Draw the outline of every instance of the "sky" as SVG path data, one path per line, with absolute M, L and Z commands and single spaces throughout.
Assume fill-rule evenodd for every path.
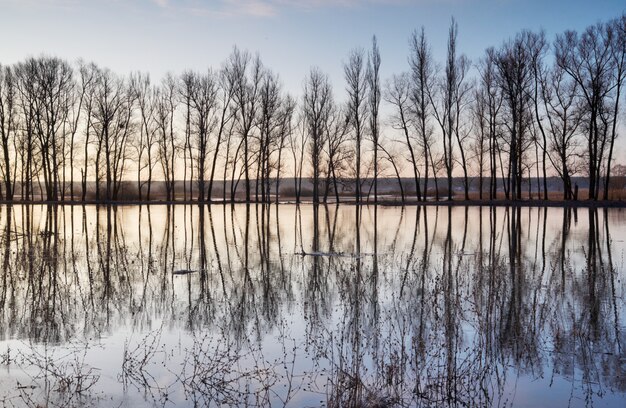
M 107 67 L 120 74 L 138 71 L 149 72 L 156 80 L 168 72 L 179 73 L 186 69 L 199 71 L 219 67 L 235 46 L 259 53 L 264 64 L 279 74 L 286 89 L 296 95 L 301 93 L 303 79 L 313 65 L 329 74 L 340 100 L 344 85 L 342 65 L 351 49 L 358 47 L 369 49 L 373 35 L 377 35 L 382 59 L 381 74 L 383 80 L 408 69 L 408 38 L 413 31 L 424 26 L 436 60 L 443 62 L 451 17 L 457 20 L 459 29 L 458 49 L 476 63 L 488 46 L 497 46 L 523 29 L 545 29 L 549 38 L 567 29 L 583 30 L 588 25 L 615 17 L 626 11 L 626 3 L 621 0 L 362 0 L 110 0 L 0 0 L 0 64 L 11 64 L 30 56 L 51 55 L 74 61 L 80 58 Z

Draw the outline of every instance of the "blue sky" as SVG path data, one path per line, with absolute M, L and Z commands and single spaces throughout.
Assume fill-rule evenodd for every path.
M 425 26 L 434 54 L 439 61 L 443 60 L 448 26 L 453 15 L 459 23 L 459 49 L 476 62 L 487 46 L 497 46 L 523 28 L 537 30 L 544 27 L 550 37 L 566 29 L 584 29 L 587 25 L 614 17 L 626 11 L 624 0 L 567 1 L 540 0 L 339 0 L 216 0 L 0 0 L 0 63 L 13 63 L 28 56 L 44 54 L 59 56 L 73 61 L 81 57 L 122 73 L 138 70 L 150 72 L 156 79 L 169 71 L 178 73 L 185 69 L 203 70 L 210 66 L 216 69 L 232 50 L 233 45 L 259 52 L 265 65 L 279 73 L 287 89 L 294 93 L 300 93 L 302 80 L 311 66 L 316 65 L 329 74 L 340 99 L 343 87 L 342 63 L 351 48 L 369 47 L 372 35 L 378 36 L 382 57 L 382 74 L 384 78 L 407 69 L 408 37 L 414 29 Z

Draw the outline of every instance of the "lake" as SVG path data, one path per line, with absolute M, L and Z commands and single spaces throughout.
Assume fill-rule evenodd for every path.
M 253 205 L 221 206 L 0 206 L 0 401 L 3 406 L 124 406 L 260 406 L 325 407 L 432 406 L 623 406 L 626 393 L 626 291 L 624 265 L 626 230 L 626 211 L 619 209 L 416 207 Z

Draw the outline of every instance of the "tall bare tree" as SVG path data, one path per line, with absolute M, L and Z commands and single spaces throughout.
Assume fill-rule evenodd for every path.
M 481 99 L 485 106 L 481 113 L 487 129 L 487 146 L 489 154 L 489 199 L 493 200 L 497 198 L 497 184 L 498 152 L 501 151 L 499 142 L 500 130 L 499 118 L 503 101 L 501 92 L 497 82 L 496 51 L 491 47 L 487 49 L 484 57 L 480 61 L 478 67 L 479 75 L 478 88 L 479 88 L 477 101 Z
M 258 140 L 259 144 L 259 148 L 257 164 L 258 168 L 258 175 L 260 173 L 261 201 L 266 202 L 270 202 L 270 174 L 273 166 L 272 159 L 272 153 L 278 144 L 282 122 L 281 112 L 283 108 L 282 103 L 283 103 L 279 81 L 277 76 L 267 69 L 262 78 L 259 91 L 259 105 L 257 123 L 259 134 Z
M 349 119 L 347 115 L 346 110 L 335 105 L 329 114 L 329 119 L 326 126 L 327 143 L 325 145 L 326 152 L 325 157 L 327 161 L 326 172 L 326 183 L 323 201 L 327 203 L 331 180 L 336 203 L 340 202 L 339 191 L 339 178 L 346 173 L 348 163 L 352 161 L 353 156 L 352 151 L 347 145 L 349 141 L 348 135 L 349 127 Z
M 620 104 L 622 96 L 622 88 L 626 79 L 626 14 L 622 14 L 620 17 L 612 20 L 607 24 L 607 30 L 612 32 L 611 53 L 613 67 L 612 78 L 613 90 L 612 107 L 609 114 L 611 123 L 606 169 L 603 199 L 607 200 L 608 198 L 612 165 L 615 141 L 618 135 L 617 130 L 617 125 L 620 112 Z
M 218 86 L 215 74 L 209 70 L 205 75 L 195 74 L 191 80 L 190 100 L 193 143 L 195 150 L 195 158 L 197 177 L 198 193 L 197 198 L 198 202 L 204 202 L 206 199 L 206 183 L 207 161 L 209 150 L 210 136 L 216 124 L 215 114 L 218 103 Z
M 250 144 L 251 133 L 254 126 L 258 107 L 259 89 L 261 82 L 263 73 L 262 64 L 258 55 L 253 57 L 247 52 L 235 48 L 231 54 L 227 63 L 231 67 L 234 78 L 234 102 L 237 107 L 237 118 L 239 126 L 239 130 L 243 143 L 243 170 L 245 178 L 245 196 L 246 202 L 251 202 L 251 185 L 250 181 L 251 153 Z
M 372 48 L 368 57 L 367 80 L 369 93 L 368 97 L 369 111 L 369 127 L 373 145 L 374 153 L 374 201 L 378 202 L 378 178 L 379 172 L 378 153 L 380 140 L 379 110 L 381 98 L 380 69 L 381 59 L 376 36 L 372 37 Z
M 143 186 L 146 185 L 146 200 L 151 201 L 151 193 L 153 173 L 156 162 L 153 157 L 155 148 L 157 144 L 157 125 L 155 120 L 156 96 L 156 88 L 151 83 L 149 75 L 139 73 L 131 77 L 131 83 L 133 87 L 137 101 L 139 116 L 139 134 L 134 138 L 136 154 L 137 188 L 139 201 L 143 199 Z M 145 169 L 147 172 L 147 180 L 143 178 Z
M 117 200 L 123 176 L 126 170 L 126 161 L 128 157 L 127 143 L 134 130 L 132 120 L 135 101 L 135 94 L 122 78 L 105 69 L 101 71 L 95 83 L 94 104 L 92 127 L 101 152 L 104 156 L 105 186 L 105 197 L 106 201 Z M 97 159 L 96 166 L 100 165 Z M 98 183 L 98 176 L 95 181 Z
M 313 180 L 313 199 L 314 203 L 319 203 L 319 188 L 320 182 L 322 149 L 326 141 L 326 135 L 327 123 L 329 119 L 333 104 L 332 89 L 327 75 L 323 73 L 317 68 L 312 68 L 304 84 L 303 110 L 306 126 L 310 141 L 310 154 L 312 166 Z
M 7 67 L 0 65 L 0 135 L 2 146 L 2 163 L 0 167 L 1 174 L 4 182 L 4 199 L 11 201 L 14 194 L 15 172 L 18 164 L 14 162 L 15 153 L 16 135 L 19 117 L 17 111 L 16 79 L 11 67 Z
M 232 66 L 227 65 L 222 68 L 218 74 L 218 81 L 220 113 L 219 118 L 213 151 L 213 159 L 211 165 L 211 169 L 209 177 L 208 193 L 208 198 L 211 199 L 216 168 L 221 146 L 226 133 L 232 130 L 232 125 L 236 112 L 236 108 L 232 106 L 232 103 L 235 90 L 235 84 L 236 78 L 235 74 L 232 70 Z
M 452 19 L 449 31 L 446 65 L 444 75 L 440 80 L 438 98 L 440 103 L 436 103 L 437 97 L 431 90 L 428 94 L 435 118 L 439 125 L 441 131 L 443 144 L 443 161 L 447 178 L 447 199 L 452 201 L 453 191 L 453 177 L 454 160 L 453 136 L 458 144 L 461 155 L 461 163 L 465 163 L 464 149 L 461 140 L 459 125 L 463 100 L 468 92 L 465 82 L 465 76 L 469 67 L 469 63 L 465 56 L 457 56 L 457 46 L 458 26 L 456 21 Z M 464 172 L 467 198 L 467 169 L 464 165 Z
M 178 146 L 176 135 L 174 129 L 174 116 L 177 105 L 177 82 L 173 75 L 169 74 L 164 77 L 160 87 L 156 91 L 154 103 L 155 103 L 155 120 L 157 127 L 157 135 L 158 156 L 164 178 L 166 190 L 166 201 L 175 201 L 175 159 Z
M 430 93 L 434 86 L 434 64 L 432 56 L 425 33 L 424 26 L 419 32 L 414 31 L 410 39 L 410 43 L 411 53 L 409 58 L 409 62 L 411 69 L 411 77 L 410 98 L 412 105 L 412 112 L 415 119 L 415 127 L 419 136 L 418 143 L 422 148 L 424 160 L 424 180 L 423 199 L 425 200 L 428 193 L 429 175 L 430 166 L 434 166 L 434 162 L 432 158 L 433 132 L 432 128 L 429 123 L 432 112 L 431 100 L 429 97 Z M 414 172 L 416 179 L 416 190 L 419 200 L 419 183 L 415 160 L 413 159 Z M 438 199 L 437 173 L 433 171 L 437 192 L 436 194 Z
M 278 204 L 280 189 L 281 173 L 284 163 L 283 153 L 293 132 L 293 125 L 294 114 L 297 105 L 295 99 L 289 95 L 285 95 L 280 116 L 278 135 L 277 147 L 278 152 L 276 162 L 275 191 L 276 196 L 275 199 Z
M 355 150 L 356 162 L 354 171 L 355 173 L 355 197 L 358 204 L 361 200 L 361 183 L 362 141 L 364 135 L 367 116 L 367 82 L 364 58 L 364 51 L 361 49 L 353 49 L 348 56 L 348 62 L 344 64 L 344 74 L 347 85 L 348 101 L 347 108 L 355 142 Z
M 529 54 L 525 42 L 524 33 L 517 35 L 515 39 L 507 42 L 497 52 L 496 62 L 498 84 L 501 89 L 507 116 L 506 126 L 509 134 L 508 142 L 509 154 L 509 163 L 508 178 L 513 199 L 521 199 L 521 185 L 523 172 L 522 157 L 528 132 L 530 125 L 528 115 L 530 104 L 529 97 L 532 87 L 532 68 Z
M 577 105 L 577 99 L 579 92 L 579 86 L 568 74 L 556 63 L 552 70 L 545 74 L 542 81 L 542 100 L 547 122 L 547 131 L 550 137 L 548 144 L 548 158 L 563 183 L 563 198 L 570 201 L 574 195 L 571 177 L 576 170 L 576 158 L 581 155 L 577 134 L 581 123 L 583 111 Z
M 585 137 L 587 145 L 587 170 L 589 181 L 589 199 L 597 200 L 600 181 L 602 162 L 608 129 L 607 123 L 603 120 L 603 116 L 610 105 L 609 98 L 613 89 L 612 76 L 615 62 L 611 50 L 613 39 L 613 31 L 607 28 L 606 24 L 600 23 L 588 27 L 581 35 L 571 30 L 557 36 L 555 43 L 555 50 L 556 60 L 560 67 L 577 82 L 580 88 L 581 98 L 585 112 Z
M 191 97 L 193 89 L 194 79 L 194 73 L 187 71 L 181 75 L 181 84 L 179 87 L 181 100 L 185 109 L 185 137 L 183 149 L 183 163 L 184 167 L 183 176 L 183 197 L 184 201 L 187 201 L 187 175 L 189 169 L 189 198 L 193 198 L 193 179 L 194 173 L 193 150 L 191 134 L 192 134 L 191 113 Z
M 419 118 L 411 109 L 412 105 L 411 96 L 412 92 L 409 74 L 404 73 L 399 75 L 395 75 L 387 82 L 385 96 L 386 101 L 393 106 L 393 112 L 390 118 L 391 126 L 395 129 L 401 131 L 403 137 L 402 141 L 408 152 L 414 178 L 416 199 L 421 201 L 420 182 L 420 178 L 416 148 L 419 142 L 414 140 L 412 133 L 414 128 L 418 128 Z M 425 171 L 428 175 L 428 145 L 423 150 L 425 163 Z M 414 116 L 417 123 L 413 121 Z

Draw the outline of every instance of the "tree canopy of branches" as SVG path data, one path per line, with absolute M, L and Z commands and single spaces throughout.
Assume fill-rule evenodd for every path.
M 446 198 L 451 201 L 462 188 L 464 200 L 476 194 L 480 200 L 550 198 L 551 176 L 560 181 L 564 200 L 578 199 L 579 183 L 590 200 L 609 199 L 612 173 L 623 166 L 617 141 L 623 125 L 623 88 L 626 77 L 626 15 L 591 25 L 581 32 L 566 31 L 549 40 L 544 32 L 523 31 L 486 50 L 473 66 L 459 48 L 458 22 L 451 20 L 444 61 L 435 61 L 424 27 L 410 34 L 406 70 L 381 79 L 381 51 L 375 35 L 368 50 L 355 46 L 342 64 L 345 98 L 336 98 L 330 77 L 315 67 L 304 78 L 301 96 L 287 94 L 277 72 L 263 65 L 260 56 L 235 47 L 221 66 L 200 72 L 168 73 L 154 82 L 146 72 L 122 75 L 83 60 L 74 64 L 53 56 L 31 57 L 12 65 L 0 65 L 0 200 L 81 201 L 155 200 L 204 202 L 238 200 L 267 202 L 294 195 L 297 202 L 310 195 L 315 203 L 352 194 L 357 203 L 388 194 L 420 200 Z M 294 183 L 281 183 L 289 176 Z

